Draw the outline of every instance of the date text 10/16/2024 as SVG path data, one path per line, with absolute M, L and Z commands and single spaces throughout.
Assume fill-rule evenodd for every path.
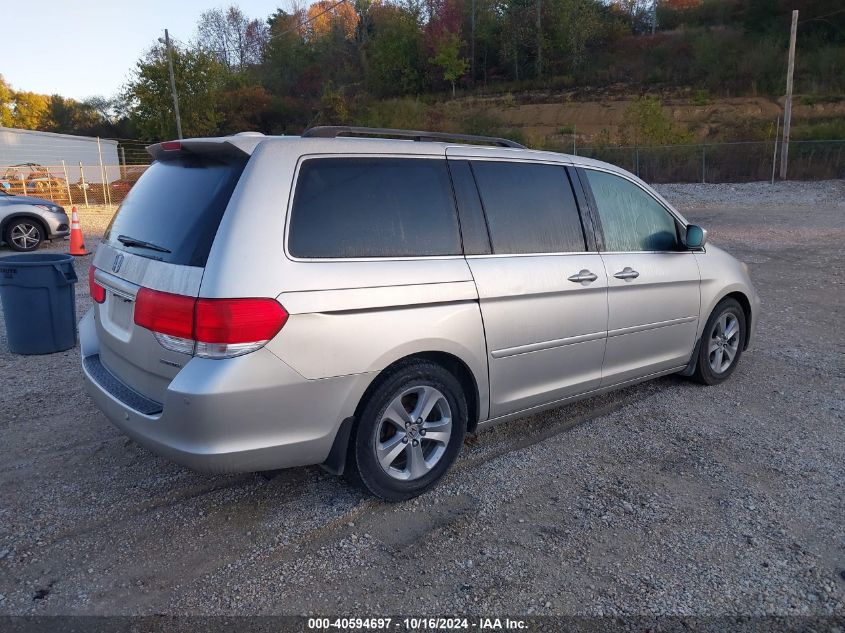
M 349 618 L 309 618 L 307 624 L 309 630 L 341 630 L 345 631 L 356 630 L 396 630 L 413 631 L 436 630 L 527 630 L 527 624 L 525 620 L 505 618 L 487 618 L 483 617 L 471 619 L 459 617 L 449 618 L 434 618 L 418 617 L 396 618 L 381 617 L 363 618 L 347 617 Z

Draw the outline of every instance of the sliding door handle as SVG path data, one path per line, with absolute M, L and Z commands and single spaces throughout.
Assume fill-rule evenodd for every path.
M 598 278 L 597 275 L 586 269 L 582 269 L 579 273 L 569 276 L 568 280 L 575 283 L 589 283 L 594 281 Z
M 630 267 L 625 267 L 622 271 L 615 273 L 613 276 L 618 279 L 627 280 L 635 279 L 639 276 L 638 272 Z

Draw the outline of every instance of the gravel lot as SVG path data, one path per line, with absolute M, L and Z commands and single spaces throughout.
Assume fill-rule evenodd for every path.
M 845 615 L 845 494 L 843 274 L 845 231 L 845 181 L 814 183 L 661 186 L 661 191 L 691 218 L 709 229 L 711 240 L 748 262 L 764 304 L 755 345 L 729 383 L 711 389 L 670 377 L 499 427 L 469 439 L 455 470 L 436 491 L 410 503 L 390 505 L 372 500 L 316 467 L 252 475 L 212 476 L 193 473 L 151 454 L 114 430 L 82 391 L 77 349 L 45 357 L 11 356 L 0 324 L 0 436 L 5 452 L 0 473 L 0 614 L 182 614 L 327 613 L 363 616 L 385 614 L 638 614 L 657 615 L 782 614 Z M 89 246 L 94 246 L 109 214 L 81 211 Z M 89 307 L 85 259 L 77 260 L 79 317 Z M 48 249 L 64 252 L 65 242 Z

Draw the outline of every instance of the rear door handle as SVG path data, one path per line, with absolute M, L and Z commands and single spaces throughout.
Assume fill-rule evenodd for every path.
M 589 283 L 594 281 L 598 278 L 597 275 L 586 269 L 582 269 L 579 273 L 569 276 L 567 280 L 577 283 Z
M 613 275 L 616 278 L 625 280 L 629 280 L 637 278 L 640 274 L 635 270 L 630 267 L 625 267 L 622 271 L 618 272 Z

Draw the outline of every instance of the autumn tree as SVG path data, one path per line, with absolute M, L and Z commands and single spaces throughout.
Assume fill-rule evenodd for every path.
M 225 80 L 225 68 L 213 54 L 201 49 L 193 49 L 173 44 L 173 64 L 184 136 L 207 136 L 216 134 L 221 120 L 219 105 L 220 96 Z M 137 63 L 132 77 L 125 87 L 122 97 L 126 109 L 136 124 L 138 132 L 144 139 L 161 139 L 175 136 L 176 131 L 172 97 L 170 89 L 166 52 L 163 45 L 156 45 Z
M 367 49 L 368 65 L 367 86 L 378 96 L 393 96 L 403 94 L 414 94 L 422 91 L 424 78 L 423 70 L 424 58 L 420 27 L 420 13 L 416 7 L 385 4 L 372 8 L 370 18 L 373 27 Z
M 261 86 L 253 85 L 235 85 L 227 88 L 220 95 L 219 101 L 220 123 L 219 131 L 223 134 L 232 134 L 244 131 L 253 131 L 265 129 L 270 112 L 272 101 L 270 94 Z
M 350 40 L 356 37 L 358 26 L 359 16 L 355 8 L 350 3 L 346 2 L 339 4 L 334 0 L 319 0 L 308 7 L 306 20 L 308 37 L 324 37 L 335 31 L 341 33 L 343 37 Z
M 237 6 L 233 5 L 225 9 L 212 9 L 202 14 L 198 25 L 198 44 L 204 50 L 210 53 L 230 71 L 242 71 L 248 66 L 260 63 L 262 59 L 269 35 L 267 25 L 256 19 L 248 19 Z
M 5 127 L 11 127 L 12 123 L 13 109 L 13 91 L 2 75 L 0 73 L 0 126 Z
M 455 33 L 445 32 L 440 38 L 436 44 L 435 53 L 430 62 L 437 66 L 442 70 L 443 78 L 447 81 L 451 83 L 453 99 L 455 97 L 456 89 L 456 81 L 466 74 L 469 67 L 468 60 L 460 55 L 462 44 L 460 37 Z
M 547 0 L 554 14 L 558 18 L 546 22 L 548 31 L 546 35 L 551 49 L 549 53 L 565 65 L 570 72 L 583 66 L 586 60 L 587 47 L 600 36 L 602 31 L 602 22 L 600 8 L 591 0 Z
M 49 120 L 49 97 L 45 95 L 23 91 L 18 91 L 14 93 L 14 102 L 12 118 L 12 126 L 17 128 L 35 130 L 44 128 Z
M 665 113 L 660 99 L 654 96 L 645 96 L 636 98 L 629 103 L 624 112 L 623 123 L 619 131 L 619 142 L 623 145 L 633 144 L 638 145 L 663 145 L 685 143 L 692 142 L 692 134 L 687 130 L 673 121 Z

